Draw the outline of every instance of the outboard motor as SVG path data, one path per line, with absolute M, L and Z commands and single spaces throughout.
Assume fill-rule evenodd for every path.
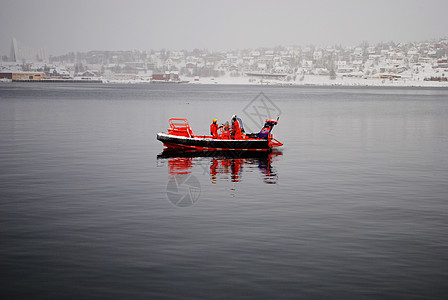
M 278 121 L 278 117 L 277 120 L 270 119 L 266 119 L 264 126 L 258 134 L 258 138 L 260 138 L 267 139 L 275 124 L 276 125 Z

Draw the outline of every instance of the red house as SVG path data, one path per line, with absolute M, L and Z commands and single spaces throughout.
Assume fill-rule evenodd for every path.
M 151 80 L 152 81 L 180 81 L 179 75 L 178 73 L 168 72 L 164 74 L 153 74 Z

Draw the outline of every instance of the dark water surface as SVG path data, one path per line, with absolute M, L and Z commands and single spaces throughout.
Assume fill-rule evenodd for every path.
M 0 265 L 2 298 L 143 298 L 147 299 L 210 298 L 363 298 L 441 299 L 448 294 L 448 89 L 378 88 L 348 88 L 164 85 L 42 85 L 0 84 Z M 162 155 L 162 144 L 156 140 L 156 132 L 165 131 L 170 117 L 186 117 L 196 134 L 207 134 L 212 118 L 224 122 L 237 113 L 253 131 L 258 129 L 242 111 L 262 91 L 280 111 L 280 123 L 274 130 L 275 136 L 286 145 L 277 152 L 262 156 Z

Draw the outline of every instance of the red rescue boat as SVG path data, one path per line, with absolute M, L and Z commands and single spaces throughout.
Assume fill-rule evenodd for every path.
M 223 151 L 227 150 L 246 151 L 269 151 L 276 147 L 284 145 L 272 136 L 271 132 L 273 128 L 278 122 L 278 120 L 266 119 L 264 126 L 259 133 L 253 133 L 245 134 L 243 128 L 241 119 L 238 120 L 242 132 L 236 135 L 232 138 L 229 126 L 224 125 L 220 127 L 217 137 L 202 135 L 195 135 L 188 122 L 187 119 L 171 118 L 169 121 L 170 127 L 167 133 L 158 133 L 156 138 L 160 141 L 169 149 L 197 150 L 202 151 Z

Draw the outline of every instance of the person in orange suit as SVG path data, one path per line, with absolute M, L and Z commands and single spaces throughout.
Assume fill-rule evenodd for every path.
M 217 123 L 217 119 L 213 119 L 213 122 L 210 126 L 210 132 L 212 136 L 212 138 L 215 138 L 215 140 L 218 136 L 218 129 L 219 127 Z
M 232 139 L 242 139 L 241 128 L 236 115 L 233 115 L 232 118 L 232 135 L 231 133 Z
M 222 126 L 223 128 L 222 132 L 221 139 L 228 139 L 232 138 L 230 136 L 230 126 L 228 121 L 226 121 L 226 123 Z

